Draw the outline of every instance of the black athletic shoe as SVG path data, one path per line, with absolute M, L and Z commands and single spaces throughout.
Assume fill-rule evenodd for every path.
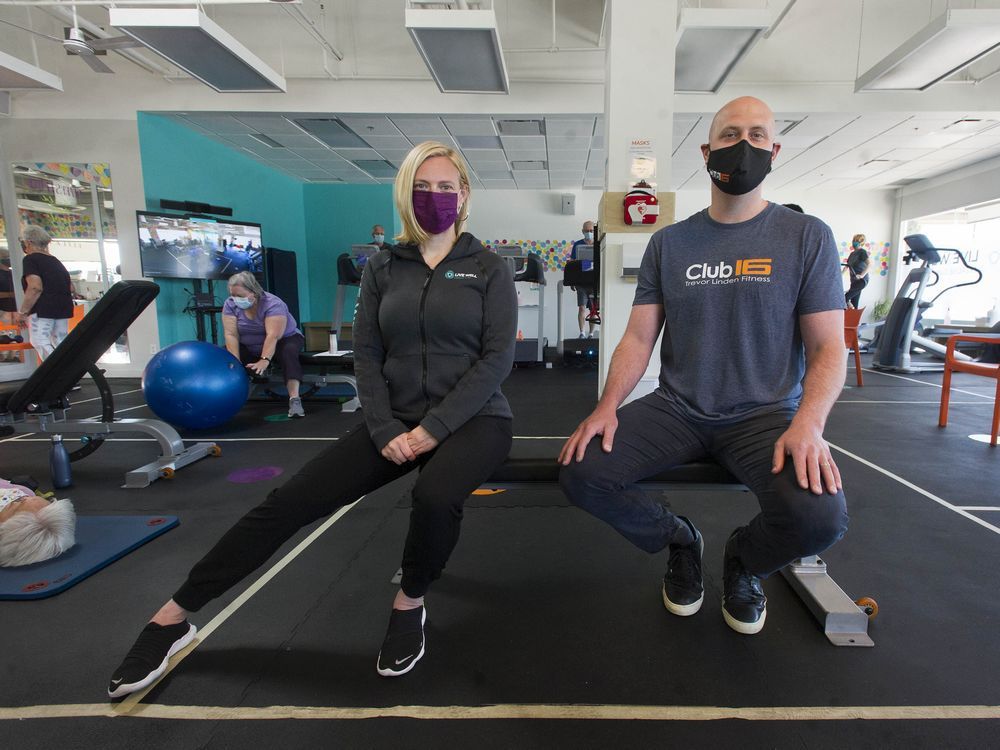
M 667 571 L 663 578 L 662 597 L 664 605 L 669 612 L 680 616 L 689 616 L 698 612 L 702 605 L 704 597 L 702 569 L 702 560 L 704 544 L 702 535 L 686 517 L 679 517 L 691 530 L 695 538 L 690 544 L 685 545 L 671 544 Z
M 146 625 L 122 663 L 113 674 L 108 687 L 108 695 L 112 698 L 118 698 L 139 691 L 156 681 L 165 671 L 170 657 L 182 649 L 192 641 L 197 631 L 196 627 L 186 621 L 168 626 L 162 626 L 151 622 Z
M 409 672 L 425 653 L 425 641 L 423 627 L 426 620 L 426 609 L 422 606 L 411 610 L 392 610 L 386 636 L 379 654 L 377 664 L 378 674 L 384 677 L 396 677 Z
M 763 592 L 761 579 L 745 569 L 736 551 L 735 539 L 741 530 L 737 529 L 730 537 L 725 547 L 724 564 L 724 582 L 723 613 L 726 623 L 735 631 L 744 634 L 756 634 L 763 628 L 766 617 L 766 597 Z

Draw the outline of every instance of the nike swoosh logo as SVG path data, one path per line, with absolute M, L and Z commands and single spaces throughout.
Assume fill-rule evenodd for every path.
M 395 660 L 395 665 L 399 665 L 402 664 L 412 658 L 413 658 L 413 655 L 410 655 L 402 659 L 399 659 Z
M 123 677 L 122 679 L 114 680 L 111 681 L 112 686 L 113 685 L 117 685 L 119 684 L 123 681 Z

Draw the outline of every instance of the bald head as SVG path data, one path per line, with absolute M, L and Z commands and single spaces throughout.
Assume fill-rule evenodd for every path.
M 766 129 L 768 137 L 773 143 L 776 127 L 773 112 L 767 104 L 761 100 L 754 97 L 745 96 L 735 99 L 723 106 L 716 114 L 712 122 L 709 135 L 710 142 L 716 139 L 727 125 L 745 126 L 752 124 Z

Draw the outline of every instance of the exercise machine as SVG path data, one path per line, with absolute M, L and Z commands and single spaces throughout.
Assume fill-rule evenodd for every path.
M 538 285 L 538 305 L 518 305 L 523 309 L 538 307 L 537 324 L 537 338 L 518 338 L 515 344 L 515 354 L 514 361 L 518 363 L 533 362 L 544 362 L 544 334 L 545 298 L 546 279 L 544 273 L 544 267 L 538 255 L 523 250 L 519 247 L 498 247 L 497 254 L 508 262 L 512 269 L 515 283 L 529 283 Z
M 594 247 L 579 250 L 577 259 L 567 261 L 564 268 L 563 279 L 557 284 L 557 329 L 559 333 L 557 352 L 565 362 L 597 364 L 600 344 L 598 338 L 585 338 L 563 339 L 563 306 L 562 297 L 565 287 L 582 287 L 588 291 L 591 303 L 587 312 L 586 321 L 601 325 L 599 302 L 599 254 Z M 594 262 L 590 270 L 583 270 L 585 262 Z
M 31 375 L 27 380 L 0 384 L 0 437 L 16 434 L 40 433 L 54 435 L 71 434 L 80 436 L 81 447 L 69 454 L 71 461 L 80 460 L 97 450 L 112 433 L 141 433 L 151 436 L 158 442 L 161 453 L 160 458 L 125 473 L 125 488 L 145 487 L 160 478 L 172 478 L 177 470 L 207 456 L 218 456 L 222 452 L 216 443 L 203 442 L 187 447 L 175 429 L 166 423 L 156 419 L 116 419 L 112 392 L 97 361 L 129 327 L 159 293 L 159 286 L 149 281 L 121 281 L 112 286 L 93 308 Z M 92 419 L 74 420 L 66 417 L 71 405 L 66 396 L 85 374 L 89 374 L 97 387 L 101 400 L 101 415 Z
M 339 339 L 344 318 L 344 308 L 347 287 L 359 287 L 364 266 L 369 258 L 380 249 L 375 245 L 363 244 L 361 245 L 353 245 L 351 253 L 341 253 L 337 259 L 337 266 L 338 278 L 330 333 Z
M 353 352 L 338 354 L 327 351 L 317 353 L 299 352 L 299 360 L 303 367 L 303 378 L 300 384 L 300 397 L 304 400 L 340 400 L 345 397 L 342 393 L 331 394 L 326 390 L 332 386 L 347 385 L 352 393 L 341 402 L 341 412 L 354 412 L 360 408 L 357 383 L 354 373 Z M 275 400 L 284 400 L 288 398 L 284 377 L 279 368 L 272 366 L 267 369 L 262 377 L 251 377 L 251 391 L 249 399 L 254 401 Z
M 872 363 L 876 370 L 909 373 L 944 371 L 944 362 L 913 361 L 911 354 L 914 347 L 944 359 L 946 347 L 920 334 L 920 324 L 923 314 L 945 293 L 960 287 L 978 284 L 982 279 L 982 272 L 967 262 L 961 252 L 956 249 L 934 247 L 925 234 L 914 234 L 903 238 L 909 249 L 903 258 L 903 263 L 919 262 L 920 266 L 909 271 L 894 300 L 879 336 L 877 350 Z M 939 276 L 931 267 L 942 262 L 941 253 L 954 253 L 965 267 L 977 275 L 975 280 L 954 284 L 943 289 L 929 301 L 922 300 L 926 290 L 939 283 Z M 956 353 L 955 358 L 969 360 L 967 355 Z

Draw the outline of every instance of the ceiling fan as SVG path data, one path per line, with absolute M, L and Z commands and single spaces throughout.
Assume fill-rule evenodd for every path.
M 139 42 L 129 36 L 122 36 L 107 38 L 96 38 L 80 29 L 77 22 L 75 3 L 72 7 L 73 15 L 73 26 L 64 28 L 64 38 L 62 39 L 1 19 L 0 22 L 48 40 L 60 43 L 69 55 L 80 57 L 94 72 L 112 74 L 113 70 L 95 56 L 104 54 L 109 50 L 113 50 L 143 46 Z

